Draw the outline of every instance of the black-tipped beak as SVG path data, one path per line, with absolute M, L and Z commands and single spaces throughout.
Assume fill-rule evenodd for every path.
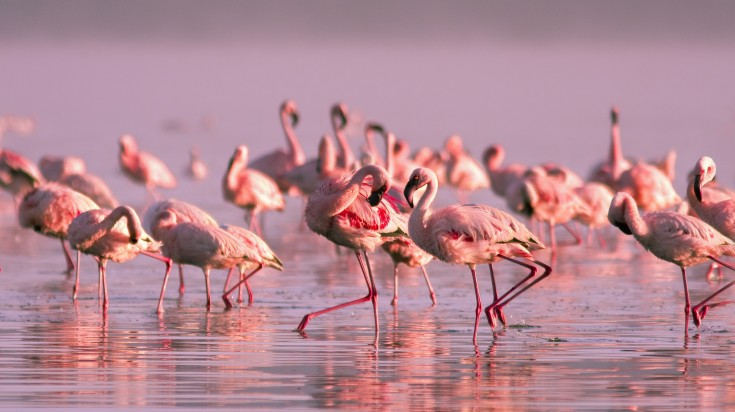
M 702 180 L 702 175 L 703 174 L 699 173 L 694 176 L 693 186 L 694 192 L 696 199 L 700 202 L 702 202 L 702 190 L 701 192 L 702 186 L 701 182 Z
M 413 194 L 417 189 L 416 190 L 416 185 L 414 180 L 409 180 L 409 181 L 406 185 L 404 191 L 404 196 L 409 206 L 412 208 L 414 207 L 413 198 Z
M 372 192 L 368 199 L 368 203 L 372 206 L 374 207 L 379 205 L 383 197 L 383 196 L 387 189 L 385 185 L 383 186 L 377 190 Z
M 632 235 L 632 232 L 629 226 L 624 222 L 615 222 L 614 225 L 615 226 L 622 232 L 627 235 Z
M 298 123 L 299 119 L 299 115 L 297 112 L 293 111 L 290 114 L 291 121 L 293 126 L 296 126 Z

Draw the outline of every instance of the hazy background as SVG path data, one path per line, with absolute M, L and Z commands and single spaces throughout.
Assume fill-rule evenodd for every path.
M 507 146 L 508 160 L 530 164 L 551 160 L 564 163 L 584 176 L 608 151 L 610 105 L 620 106 L 623 148 L 628 157 L 659 158 L 672 147 L 679 152 L 677 188 L 684 191 L 683 175 L 703 153 L 716 158 L 721 182 L 733 184 L 735 172 L 729 161 L 735 147 L 735 23 L 735 3 L 727 1 L 368 1 L 57 1 L 0 1 L 0 113 L 28 114 L 36 117 L 39 129 L 30 137 L 7 136 L 3 143 L 35 160 L 46 154 L 76 154 L 85 158 L 91 171 L 106 177 L 123 202 L 143 195 L 117 171 L 117 138 L 126 131 L 138 136 L 142 148 L 163 157 L 181 175 L 191 146 L 200 146 L 213 174 L 201 187 L 220 201 L 218 181 L 236 144 L 248 144 L 254 157 L 285 144 L 279 125 L 278 106 L 285 98 L 295 99 L 303 116 L 297 130 L 308 156 L 314 156 L 318 137 L 331 131 L 327 112 L 332 104 L 342 100 L 354 111 L 356 121 L 379 121 L 412 144 L 439 147 L 450 133 L 460 133 L 476 157 L 492 142 Z M 191 187 L 185 183 L 171 195 L 185 197 Z M 357 127 L 351 143 L 356 150 L 363 143 Z M 215 128 L 207 131 L 201 124 L 204 117 L 215 120 Z M 163 126 L 175 123 L 177 132 Z

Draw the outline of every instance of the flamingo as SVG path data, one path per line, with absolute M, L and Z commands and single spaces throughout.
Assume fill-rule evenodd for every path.
M 140 220 L 135 211 L 130 206 L 120 206 L 111 211 L 107 209 L 99 209 L 89 210 L 80 214 L 69 224 L 67 238 L 73 249 L 95 257 L 98 263 L 99 275 L 99 288 L 102 292 L 103 299 L 101 303 L 105 311 L 109 305 L 106 275 L 106 267 L 108 260 L 120 263 L 126 262 L 141 254 L 163 261 L 166 266 L 166 273 L 171 271 L 171 260 L 158 254 L 160 250 L 160 244 L 152 239 L 142 228 Z M 76 274 L 72 298 L 76 299 L 79 288 L 79 261 L 77 261 Z
M 222 187 L 224 198 L 235 205 L 246 210 L 246 221 L 249 221 L 250 227 L 255 229 L 256 233 L 261 234 L 260 225 L 257 220 L 258 212 L 272 210 L 282 211 L 285 205 L 283 197 L 275 181 L 260 171 L 248 168 L 248 146 L 240 145 L 234 151 L 222 181 Z
M 685 298 L 685 334 L 688 327 L 689 312 L 691 313 L 696 326 L 699 327 L 709 308 L 731 302 L 707 303 L 713 298 L 733 285 L 735 281 L 727 284 L 693 307 L 690 302 L 685 268 L 710 260 L 735 271 L 735 269 L 718 259 L 722 255 L 735 256 L 735 243 L 711 226 L 700 219 L 670 211 L 656 211 L 640 216 L 634 197 L 624 192 L 617 192 L 612 201 L 608 213 L 609 222 L 617 227 L 626 235 L 632 235 L 647 250 L 660 259 L 680 266 L 683 281 Z
M 446 175 L 447 183 L 456 189 L 458 194 L 458 198 L 463 202 L 466 198 L 466 193 L 476 190 L 490 187 L 490 182 L 487 175 L 476 161 L 470 155 L 465 152 L 460 135 L 452 135 L 445 142 L 444 149 L 448 155 L 448 159 L 446 163 Z
M 37 187 L 45 181 L 37 166 L 31 161 L 18 153 L 5 149 L 0 149 L 0 187 L 8 191 L 13 195 L 14 201 L 17 207 L 20 198 L 34 188 Z
M 160 212 L 168 211 L 175 215 L 177 222 L 194 222 L 214 227 L 218 227 L 217 221 L 208 213 L 196 206 L 186 202 L 175 199 L 167 199 L 154 202 L 146 210 L 143 216 L 143 227 L 156 241 L 161 241 L 163 234 L 162 223 L 160 218 L 164 216 Z M 179 292 L 182 295 L 185 291 L 185 287 L 182 264 L 178 264 L 180 281 Z
M 681 198 L 676 192 L 671 182 L 665 174 L 659 169 L 647 163 L 639 162 L 621 174 L 615 185 L 615 190 L 625 192 L 631 195 L 642 210 L 647 211 L 653 211 L 666 209 L 675 206 L 681 202 Z
M 432 211 L 430 207 L 436 196 L 438 187 L 437 177 L 431 169 L 417 168 L 412 174 L 406 186 L 404 194 L 410 206 L 414 206 L 413 195 L 418 188 L 426 187 L 410 216 L 408 226 L 411 239 L 421 248 L 443 262 L 467 265 L 471 271 L 476 297 L 476 316 L 473 335 L 473 343 L 477 344 L 477 333 L 482 306 L 475 268 L 477 264 L 487 263 L 490 269 L 494 295 L 494 300 L 485 310 L 490 326 L 495 327 L 495 315 L 506 326 L 506 321 L 503 312 L 505 306 L 529 288 L 550 275 L 551 267 L 535 259 L 530 250 L 545 248 L 540 240 L 521 223 L 507 213 L 489 206 L 475 204 L 455 205 Z M 502 259 L 507 260 L 529 269 L 531 273 L 499 297 L 492 264 Z M 540 266 L 545 270 L 539 277 L 534 279 L 537 269 L 533 264 Z
M 601 248 L 605 243 L 600 233 L 599 229 L 609 224 L 607 217 L 607 213 L 614 194 L 609 186 L 596 182 L 589 182 L 580 187 L 573 189 L 576 194 L 586 205 L 589 213 L 581 213 L 573 218 L 588 227 L 588 243 L 592 232 L 596 232 Z
M 579 198 L 575 192 L 560 180 L 549 177 L 544 169 L 540 167 L 532 167 L 526 174 L 523 180 L 517 182 L 506 191 L 506 199 L 508 207 L 512 210 L 528 217 L 537 219 L 548 224 L 551 241 L 552 254 L 556 252 L 556 244 L 555 225 L 560 224 L 566 228 L 575 238 L 578 243 L 582 242 L 580 238 L 566 223 L 580 215 L 590 214 L 589 207 Z
M 222 297 L 227 309 L 232 308 L 229 296 L 234 290 L 244 284 L 247 290 L 250 304 L 254 299 L 248 280 L 251 277 L 265 266 L 281 271 L 283 270 L 283 264 L 265 241 L 255 234 L 248 230 L 237 226 L 229 225 L 222 225 L 220 228 L 239 239 L 243 246 L 252 250 L 250 255 L 254 260 L 245 260 L 238 265 L 240 273 L 240 281 L 231 288 L 227 289 L 230 277 L 234 268 L 230 269 L 225 282 L 224 292 Z M 238 302 L 242 302 L 241 292 L 238 298 Z M 250 274 L 245 275 L 248 270 L 253 270 Z
M 82 159 L 74 156 L 59 157 L 55 156 L 43 156 L 39 163 L 40 168 L 43 175 L 48 181 L 54 181 L 69 187 L 87 196 L 93 200 L 102 208 L 114 209 L 120 204 L 106 183 L 99 177 L 87 172 L 86 165 Z
M 52 182 L 48 182 L 32 190 L 25 195 L 18 207 L 18 216 L 20 227 L 30 228 L 43 235 L 60 239 L 67 265 L 66 273 L 70 273 L 75 267 L 65 242 L 68 232 L 68 227 L 72 220 L 80 214 L 89 210 L 99 209 L 98 205 L 88 197 L 65 186 Z M 79 251 L 77 258 L 79 260 Z
M 269 176 L 276 181 L 281 192 L 286 193 L 297 194 L 292 188 L 292 184 L 285 176 L 289 171 L 305 162 L 305 156 L 302 147 L 294 130 L 299 120 L 299 113 L 295 102 L 291 100 L 286 100 L 280 107 L 280 114 L 282 127 L 285 134 L 288 145 L 288 150 L 279 149 L 255 159 L 250 163 L 249 168 L 257 170 Z
M 344 132 L 348 124 L 349 118 L 349 111 L 347 107 L 344 103 L 337 103 L 331 107 L 330 116 L 331 122 L 340 150 L 337 165 L 342 168 L 350 170 L 355 166 L 355 160 L 354 155 L 351 149 Z
M 631 168 L 632 164 L 623 157 L 621 146 L 619 120 L 619 109 L 613 105 L 610 112 L 611 124 L 611 140 L 608 159 L 595 167 L 591 173 L 589 180 L 605 184 L 614 189 L 617 180 L 622 172 Z
M 157 198 L 155 190 L 158 187 L 168 189 L 176 187 L 177 181 L 174 175 L 162 160 L 147 152 L 139 150 L 137 143 L 134 137 L 129 134 L 121 135 L 119 142 L 120 146 L 119 159 L 120 166 L 124 174 L 135 182 L 144 184 L 146 188 L 146 192 L 150 198 Z
M 205 162 L 200 158 L 199 150 L 195 147 L 190 150 L 190 159 L 188 167 L 187 172 L 189 176 L 196 180 L 202 180 L 207 176 L 208 172 L 208 168 Z
M 247 260 L 257 264 L 259 258 L 236 237 L 221 228 L 193 222 L 178 222 L 177 215 L 170 210 L 164 209 L 154 217 L 158 224 L 158 232 L 161 237 L 163 244 L 161 249 L 163 254 L 177 264 L 188 264 L 201 268 L 204 274 L 207 299 L 206 308 L 211 309 L 210 276 L 211 269 L 229 269 L 242 264 Z M 157 313 L 163 313 L 163 302 L 169 271 L 164 278 L 159 299 Z
M 703 156 L 697 162 L 692 172 L 693 175 L 687 188 L 687 197 L 689 204 L 697 216 L 704 221 L 712 226 L 731 240 L 735 240 L 735 200 L 722 192 L 711 190 L 707 190 L 710 183 L 714 181 L 716 174 L 716 165 L 713 159 L 707 156 Z M 708 274 L 719 268 L 713 263 L 709 270 Z
M 506 191 L 516 182 L 522 179 L 528 168 L 522 164 L 514 163 L 501 167 L 506 155 L 505 149 L 499 143 L 488 147 L 483 154 L 483 159 L 491 184 L 491 188 L 496 195 L 501 197 L 505 197 Z
M 304 212 L 307 225 L 314 232 L 325 237 L 335 244 L 349 248 L 354 251 L 360 265 L 369 293 L 364 297 L 305 315 L 297 328 L 298 332 L 302 333 L 311 319 L 326 313 L 370 300 L 373 305 L 374 322 L 376 336 L 379 331 L 377 292 L 367 253 L 384 242 L 384 237 L 406 235 L 405 225 L 388 197 L 384 195 L 391 183 L 387 170 L 375 165 L 367 165 L 356 171 L 352 175 L 325 181 L 310 196 Z

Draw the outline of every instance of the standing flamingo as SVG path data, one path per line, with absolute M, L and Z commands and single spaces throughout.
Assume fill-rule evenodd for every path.
M 192 265 L 201 268 L 204 274 L 207 298 L 206 303 L 207 309 L 211 308 L 210 275 L 211 269 L 229 269 L 242 264 L 246 259 L 257 264 L 259 258 L 253 255 L 251 250 L 245 247 L 239 239 L 221 228 L 192 222 L 178 222 L 176 214 L 169 210 L 163 210 L 156 215 L 155 219 L 158 223 L 158 231 L 162 239 L 162 253 L 175 263 Z M 157 313 L 163 313 L 163 301 L 169 273 L 167 272 L 164 278 L 158 304 Z
M 599 229 L 610 224 L 606 215 L 614 194 L 610 187 L 598 182 L 588 182 L 582 186 L 574 189 L 574 191 L 587 207 L 588 213 L 581 213 L 573 218 L 588 227 L 588 244 L 591 240 L 592 232 L 596 233 L 600 246 L 604 247 L 605 243 Z
M 207 176 L 208 172 L 208 168 L 206 164 L 199 154 L 199 149 L 195 147 L 190 150 L 190 159 L 188 167 L 187 172 L 189 176 L 196 180 L 202 180 Z
M 288 150 L 279 149 L 253 160 L 249 166 L 252 169 L 258 170 L 272 178 L 278 185 L 281 192 L 294 195 L 298 192 L 292 191 L 292 184 L 285 176 L 286 173 L 305 162 L 305 156 L 302 148 L 294 129 L 298 122 L 299 114 L 295 101 L 290 100 L 283 102 L 280 108 L 280 114 L 282 127 L 286 137 L 288 145 Z
M 390 203 L 388 197 L 383 197 L 390 184 L 390 180 L 386 170 L 376 165 L 367 165 L 356 171 L 352 175 L 326 181 L 310 196 L 305 209 L 305 220 L 311 230 L 338 245 L 352 249 L 357 257 L 368 289 L 368 294 L 364 297 L 305 315 L 296 330 L 302 333 L 311 319 L 329 312 L 366 301 L 372 301 L 376 336 L 379 330 L 377 292 L 367 253 L 383 242 L 385 236 L 395 236 L 407 233 L 395 208 Z
M 208 213 L 196 206 L 176 199 L 167 199 L 155 202 L 148 207 L 143 216 L 143 227 L 156 241 L 161 241 L 163 234 L 162 223 L 160 218 L 164 216 L 161 212 L 168 211 L 175 215 L 177 222 L 194 222 L 214 227 L 218 227 L 217 221 Z M 183 294 L 185 289 L 182 264 L 178 264 L 180 284 L 178 293 Z
M 483 159 L 491 184 L 491 188 L 495 194 L 501 197 L 505 196 L 507 190 L 516 182 L 522 179 L 528 168 L 521 164 L 515 162 L 505 166 L 501 166 L 505 158 L 506 154 L 505 150 L 499 143 L 488 147 L 483 154 Z
M 60 184 L 49 182 L 34 189 L 25 195 L 18 207 L 18 218 L 21 227 L 30 228 L 37 232 L 47 236 L 60 239 L 67 264 L 67 273 L 71 273 L 74 267 L 70 254 L 65 242 L 68 232 L 68 226 L 78 215 L 89 210 L 99 209 L 98 205 L 86 196 Z
M 490 326 L 495 327 L 495 315 L 506 326 L 503 307 L 551 273 L 551 267 L 536 260 L 529 250 L 545 247 L 525 226 L 510 215 L 500 210 L 484 205 L 472 204 L 454 205 L 433 211 L 429 209 L 436 196 L 438 187 L 436 175 L 430 169 L 418 168 L 412 174 L 405 188 L 405 197 L 413 208 L 413 194 L 418 188 L 426 187 L 409 218 L 409 233 L 412 240 L 420 247 L 440 260 L 449 263 L 467 265 L 470 269 L 473 280 L 477 305 L 473 337 L 473 343 L 477 343 L 477 333 L 482 306 L 475 268 L 477 264 L 488 263 L 490 270 L 494 295 L 494 300 L 485 310 Z M 498 294 L 492 264 L 502 259 L 507 260 L 529 269 L 531 273 L 500 296 Z M 523 258 L 545 269 L 542 275 L 528 283 L 536 275 L 537 267 L 515 258 Z
M 729 301 L 709 304 L 710 300 L 733 285 L 735 281 L 727 284 L 692 308 L 690 304 L 686 273 L 687 267 L 711 260 L 732 270 L 735 269 L 718 259 L 722 255 L 735 256 L 735 243 L 702 220 L 670 211 L 654 211 L 641 216 L 635 201 L 628 193 L 618 192 L 611 203 L 608 214 L 609 221 L 627 235 L 632 235 L 647 250 L 659 259 L 676 264 L 681 269 L 685 296 L 685 334 L 688 327 L 689 312 L 691 313 L 696 327 L 700 325 L 709 308 L 728 303 Z
M 69 224 L 67 238 L 72 248 L 88 255 L 94 256 L 98 262 L 99 276 L 99 288 L 102 292 L 103 299 L 101 303 L 104 310 L 108 309 L 109 303 L 106 275 L 106 267 L 108 259 L 120 263 L 126 262 L 141 254 L 163 261 L 166 265 L 166 273 L 171 271 L 171 260 L 156 253 L 160 251 L 160 244 L 152 239 L 142 228 L 139 217 L 130 206 L 119 206 L 113 210 L 101 209 L 89 210 L 79 215 Z M 76 299 L 79 288 L 79 261 L 77 261 L 76 274 L 72 298 Z
M 125 175 L 135 182 L 144 184 L 148 197 L 154 199 L 158 196 L 154 190 L 158 187 L 169 189 L 176 187 L 177 181 L 174 175 L 162 160 L 147 152 L 139 150 L 136 140 L 132 135 L 126 134 L 119 139 L 120 148 L 119 157 L 120 167 Z
M 229 280 L 234 268 L 230 269 L 225 282 L 224 291 L 222 298 L 227 308 L 232 308 L 232 304 L 229 300 L 229 296 L 236 288 L 240 288 L 240 292 L 238 298 L 238 302 L 242 302 L 241 286 L 244 284 L 248 293 L 248 302 L 251 303 L 255 300 L 248 280 L 251 277 L 261 269 L 266 266 L 282 271 L 284 267 L 282 263 L 265 241 L 255 234 L 248 230 L 237 226 L 229 225 L 224 225 L 220 227 L 240 240 L 244 246 L 252 251 L 250 255 L 253 260 L 245 260 L 238 265 L 240 273 L 240 281 L 231 288 L 228 288 Z M 250 274 L 245 273 L 251 270 Z
M 231 158 L 222 182 L 222 187 L 224 198 L 235 205 L 246 210 L 246 221 L 258 234 L 262 234 L 258 220 L 258 214 L 262 211 L 275 210 L 282 211 L 285 205 L 283 197 L 275 181 L 270 177 L 259 171 L 248 168 L 248 148 L 241 144 L 235 150 Z

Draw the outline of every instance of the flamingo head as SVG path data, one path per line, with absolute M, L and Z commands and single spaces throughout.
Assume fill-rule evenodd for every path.
M 286 116 L 290 117 L 291 123 L 294 127 L 298 124 L 299 118 L 299 114 L 298 109 L 295 102 L 291 100 L 287 100 L 281 104 L 281 110 L 282 116 Z
M 414 208 L 413 195 L 417 190 L 425 186 L 431 182 L 433 173 L 430 169 L 419 167 L 414 170 L 405 186 L 404 195 L 410 207 Z M 433 180 L 436 180 L 435 174 Z
M 611 118 L 611 122 L 613 125 L 617 125 L 619 121 L 619 110 L 617 106 L 613 106 L 611 109 L 611 114 L 610 112 Z
M 341 130 L 345 128 L 347 124 L 348 118 L 347 116 L 348 110 L 344 103 L 338 103 L 333 106 L 331 110 L 331 114 L 333 121 L 334 126 L 336 130 Z
M 608 221 L 626 235 L 632 235 L 633 233 L 625 217 L 627 208 L 632 207 L 637 208 L 635 201 L 630 195 L 624 192 L 618 192 L 612 199 L 608 212 Z
M 695 195 L 698 201 L 702 202 L 702 187 L 706 184 L 713 180 L 716 174 L 716 166 L 714 160 L 707 156 L 702 156 L 695 165 L 694 172 L 693 183 Z
M 121 153 L 132 153 L 136 152 L 138 147 L 135 139 L 131 134 L 126 134 L 121 136 L 119 141 Z

